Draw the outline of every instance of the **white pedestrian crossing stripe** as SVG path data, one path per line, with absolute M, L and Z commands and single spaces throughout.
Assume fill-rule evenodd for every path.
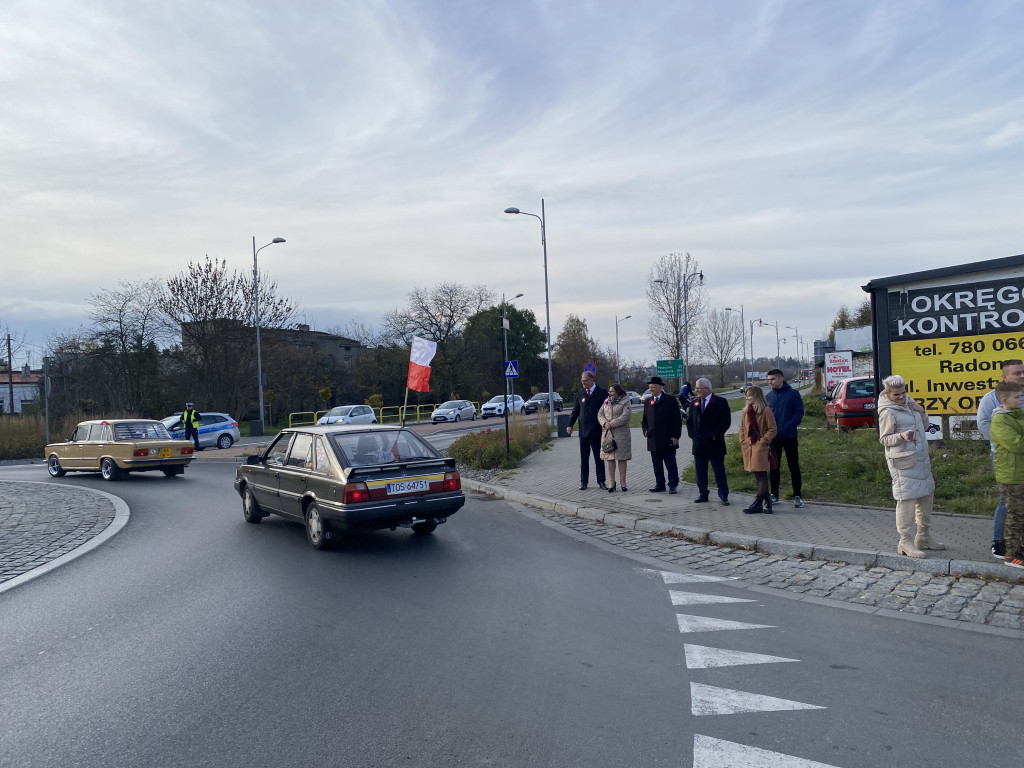
M 825 709 L 824 707 L 757 694 L 705 685 L 691 682 L 691 713 L 696 716 L 733 714 L 755 712 Z
M 758 768 L 837 768 L 835 766 L 723 740 L 695 733 L 693 768 L 732 768 L 754 766 Z
M 734 603 L 743 603 L 756 602 L 755 600 L 697 593 L 686 592 L 682 591 L 670 590 L 670 595 L 673 605 L 681 606 L 692 605 L 700 605 Z
M 686 664 L 688 669 L 698 669 L 760 664 L 794 662 L 800 660 L 764 654 L 723 649 L 693 644 L 684 644 Z
M 724 630 L 759 629 L 764 628 L 774 628 L 774 625 L 767 625 L 750 623 L 684 614 L 676 614 L 680 633 L 701 632 Z

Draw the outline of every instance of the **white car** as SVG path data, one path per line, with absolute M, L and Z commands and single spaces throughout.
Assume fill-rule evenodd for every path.
M 200 412 L 198 432 L 200 450 L 207 447 L 229 448 L 239 440 L 240 435 L 237 422 L 228 414 L 215 412 Z M 178 440 L 184 439 L 184 425 L 181 421 L 181 412 L 161 420 L 173 439 Z
M 492 398 L 481 407 L 481 418 L 485 419 L 491 416 L 499 417 L 503 417 L 505 413 L 506 400 L 505 396 L 498 395 Z M 525 402 L 520 395 L 510 395 L 507 402 L 510 409 L 510 413 L 525 413 Z
M 458 422 L 464 419 L 475 420 L 477 416 L 476 409 L 472 402 L 465 400 L 454 400 L 443 403 L 436 409 L 432 412 L 432 423 L 451 422 Z
M 318 420 L 317 424 L 321 425 L 344 424 L 378 424 L 373 408 L 368 405 L 346 405 L 334 407 Z

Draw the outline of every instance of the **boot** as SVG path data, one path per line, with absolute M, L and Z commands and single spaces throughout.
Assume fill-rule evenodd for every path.
M 933 539 L 930 534 L 930 525 L 932 509 L 932 501 L 933 497 L 927 497 L 927 499 L 920 499 L 917 505 L 916 510 L 917 534 L 914 541 L 914 546 L 921 550 L 943 550 L 947 549 L 946 545 Z
M 765 506 L 764 510 L 765 514 L 773 514 L 773 500 L 771 494 L 765 498 Z
M 896 508 L 896 525 L 900 538 L 897 550 L 898 554 L 914 558 L 924 558 L 925 554 L 912 543 L 912 535 L 914 531 L 914 501 L 898 501 Z
M 755 498 L 752 504 L 742 511 L 746 514 L 756 514 L 764 512 L 763 504 L 766 497 L 762 494 L 758 494 Z

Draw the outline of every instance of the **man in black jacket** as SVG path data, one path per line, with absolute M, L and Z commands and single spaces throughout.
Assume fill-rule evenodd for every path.
M 666 473 L 668 493 L 676 494 L 679 480 L 676 454 L 682 429 L 682 421 L 678 401 L 675 397 L 664 392 L 662 379 L 654 375 L 648 383 L 652 397 L 645 401 L 642 422 L 642 431 L 647 440 L 647 447 L 651 454 L 656 482 L 656 486 L 649 491 L 653 493 L 666 491 Z
M 732 415 L 727 401 L 712 394 L 710 380 L 700 377 L 695 386 L 696 397 L 691 405 L 687 422 L 687 432 L 692 441 L 692 449 L 699 493 L 697 504 L 709 501 L 708 470 L 709 461 L 713 470 L 721 503 L 727 507 L 729 491 L 724 462 L 726 452 L 725 435 L 732 422 Z
M 592 453 L 596 467 L 596 475 L 600 489 L 607 489 L 605 468 L 605 464 L 600 458 L 600 447 L 602 436 L 602 430 L 598 420 L 598 412 L 608 396 L 607 391 L 597 386 L 589 371 L 584 371 L 581 375 L 582 389 L 576 393 L 574 407 L 571 413 L 566 432 L 571 436 L 574 424 L 579 420 L 579 437 L 581 464 L 581 481 L 580 490 L 586 489 L 589 482 L 589 458 Z

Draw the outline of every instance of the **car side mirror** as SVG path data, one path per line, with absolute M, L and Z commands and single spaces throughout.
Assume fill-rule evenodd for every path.
M 254 455 L 249 455 L 246 459 L 246 465 L 257 465 L 261 463 L 261 457 Z

